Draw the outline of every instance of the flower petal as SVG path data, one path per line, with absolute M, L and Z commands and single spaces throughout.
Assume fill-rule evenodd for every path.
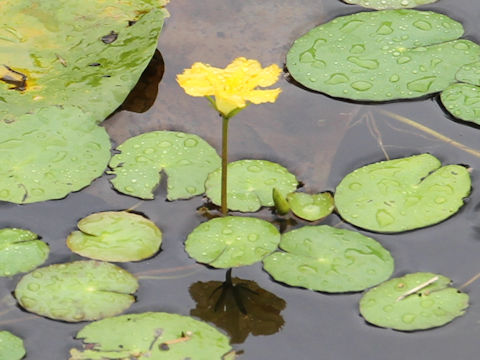
M 194 63 L 191 69 L 186 69 L 183 74 L 177 75 L 177 81 L 181 87 L 185 90 L 186 93 L 192 96 L 199 96 L 214 95 L 217 83 L 221 81 L 218 76 L 221 70 L 202 63 Z
M 249 93 L 244 96 L 244 99 L 251 102 L 255 104 L 258 104 L 267 102 L 271 102 L 271 103 L 275 102 L 278 96 L 281 92 L 281 88 L 275 88 L 277 89 L 257 90 L 252 90 L 248 92 Z

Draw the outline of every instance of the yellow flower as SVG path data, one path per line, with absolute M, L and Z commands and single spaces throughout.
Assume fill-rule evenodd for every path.
M 282 70 L 275 64 L 262 68 L 260 63 L 256 60 L 240 57 L 236 59 L 224 69 L 217 68 L 200 62 L 194 63 L 190 69 L 186 69 L 183 74 L 177 75 L 177 81 L 187 94 L 194 96 L 216 97 L 212 102 L 217 110 L 226 117 L 235 110 L 244 108 L 248 102 L 256 104 L 267 102 L 274 102 L 281 91 L 280 88 L 264 90 L 256 89 L 258 87 L 265 87 L 273 85 L 278 79 Z

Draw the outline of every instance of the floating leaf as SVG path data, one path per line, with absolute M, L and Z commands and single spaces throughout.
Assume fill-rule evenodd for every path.
M 208 174 L 220 166 L 220 158 L 214 149 L 206 141 L 195 135 L 181 132 L 165 131 L 153 131 L 129 139 L 117 148 L 121 153 L 113 156 L 110 165 L 112 169 L 111 173 L 117 175 L 111 181 L 116 189 L 125 194 L 145 199 L 154 199 L 153 191 L 160 182 L 160 171 L 164 170 L 168 177 L 168 199 L 172 200 L 188 198 L 204 193 L 205 189 L 204 184 Z
M 430 273 L 415 273 L 392 279 L 366 292 L 360 301 L 360 313 L 367 321 L 378 326 L 406 331 L 421 330 L 441 326 L 464 314 L 464 310 L 468 307 L 469 296 L 459 292 L 456 288 L 449 287 L 450 279 L 444 276 Z M 413 290 L 411 295 L 403 296 Z M 432 283 L 426 287 L 422 285 Z M 415 292 L 415 288 L 420 289 Z
M 263 261 L 265 270 L 276 280 L 294 286 L 302 287 L 313 290 L 333 293 L 342 292 L 360 291 L 384 281 L 393 273 L 394 261 L 389 252 L 376 241 L 357 232 L 325 226 L 306 226 L 289 232 L 282 235 L 280 246 L 285 252 L 276 252 L 266 257 Z
M 116 262 L 137 261 L 153 256 L 159 250 L 162 240 L 162 234 L 159 228 L 151 221 L 140 215 L 122 211 L 123 212 L 103 212 L 92 214 L 81 220 L 77 225 L 80 231 L 75 231 L 70 234 L 67 240 L 67 246 L 74 252 L 93 259 Z
M 461 24 L 444 15 L 427 11 L 405 10 L 386 10 L 384 11 L 362 12 L 337 18 L 312 30 L 297 40 L 289 51 L 287 57 L 287 67 L 294 79 L 306 87 L 337 97 L 359 100 L 381 101 L 399 99 L 416 98 L 444 90 L 455 80 L 455 74 L 461 66 L 475 62 L 480 55 L 480 46 L 468 40 L 456 40 L 464 34 Z
M 255 212 L 263 206 L 273 206 L 274 202 L 272 196 L 273 189 L 276 188 L 278 192 L 284 196 L 296 190 L 298 183 L 295 176 L 282 166 L 272 162 L 264 160 L 240 160 L 228 164 L 227 197 L 227 202 L 229 210 L 236 210 L 244 212 Z M 209 175 L 205 184 L 206 190 L 206 194 L 214 204 L 221 205 L 221 170 L 220 168 Z
M 456 74 L 456 78 L 458 81 L 478 86 L 480 86 L 480 61 L 471 64 L 465 65 L 460 68 Z
M 70 360 L 93 359 L 130 359 L 149 360 L 178 359 L 207 360 L 221 360 L 223 355 L 231 350 L 228 338 L 213 327 L 207 324 L 189 317 L 174 314 L 155 312 L 124 315 L 97 321 L 87 325 L 77 334 L 76 338 L 84 341 L 84 350 L 70 349 Z
M 28 230 L 11 228 L 0 229 L 0 276 L 11 276 L 23 272 L 27 272 L 32 270 L 43 263 L 47 259 L 49 252 L 49 248 L 47 244 L 39 239 L 36 234 Z
M 433 3 L 438 0 L 343 0 L 345 3 L 359 5 L 366 8 L 370 8 L 378 10 L 391 9 L 413 8 L 422 5 Z
M 0 331 L 0 360 L 18 360 L 23 359 L 26 353 L 22 339 L 18 337 L 7 331 Z
M 478 86 L 462 83 L 454 83 L 441 93 L 441 100 L 446 109 L 454 116 L 459 119 L 476 123 L 476 124 L 480 124 L 480 87 Z
M 276 249 L 280 239 L 280 235 L 276 227 L 266 221 L 259 219 L 247 217 L 227 216 L 229 217 L 216 218 L 201 224 L 189 234 L 185 244 L 187 253 L 193 258 L 199 262 L 204 263 L 217 268 L 227 268 L 238 267 L 252 264 L 259 261 L 264 257 Z
M 296 192 L 288 195 L 287 200 L 291 207 L 292 212 L 297 216 L 308 221 L 317 221 L 329 215 L 334 209 L 334 203 L 332 195 L 328 192 L 310 195 L 312 194 Z
M 0 65 L 0 95 L 4 100 L 0 113 L 0 119 L 17 120 L 18 116 L 41 107 L 75 105 L 81 108 L 88 116 L 84 121 L 102 121 L 121 104 L 135 84 L 151 58 L 157 46 L 157 40 L 167 13 L 163 8 L 165 1 L 135 0 L 130 1 L 110 0 L 103 1 L 91 0 L 78 1 L 74 0 L 65 0 L 61 2 L 54 0 L 37 1 L 33 7 L 30 1 L 2 0 L 2 15 L 3 21 L 0 30 L 2 41 L 2 65 Z M 52 114 L 52 121 L 63 122 L 61 114 Z
M 0 164 L 0 200 L 18 203 L 29 203 L 65 197 L 70 192 L 79 190 L 90 184 L 96 178 L 101 176 L 110 158 L 110 140 L 105 129 L 89 121 L 85 121 L 85 114 L 79 109 L 72 106 L 52 107 L 39 109 L 36 113 L 20 116 L 18 120 L 11 123 L 0 121 L 0 156 L 2 160 Z
M 441 167 L 440 161 L 429 153 L 415 156 L 380 162 L 362 167 L 347 175 L 337 187 L 335 195 L 335 203 L 337 210 L 344 220 L 362 228 L 374 231 L 390 233 L 410 230 L 435 224 L 444 220 L 456 213 L 463 204 L 463 199 L 469 195 L 471 184 L 469 172 L 465 167 L 457 165 L 449 165 Z
M 78 261 L 69 263 L 52 265 L 37 269 L 22 278 L 15 289 L 15 296 L 22 307 L 31 312 L 54 319 L 72 322 L 95 320 L 101 318 L 115 315 L 127 309 L 135 300 L 133 293 L 138 289 L 138 283 L 135 277 L 119 267 L 109 263 L 93 261 Z
M 243 343 L 250 334 L 255 336 L 262 335 L 271 335 L 279 331 L 285 322 L 280 313 L 286 306 L 286 302 L 282 299 L 260 287 L 254 281 L 233 278 L 231 284 L 226 284 L 218 281 L 198 282 L 191 285 L 189 291 L 192 298 L 196 303 L 196 308 L 191 310 L 190 314 L 203 320 L 212 323 L 226 331 L 231 338 L 231 343 Z M 241 306 L 237 303 L 241 301 Z

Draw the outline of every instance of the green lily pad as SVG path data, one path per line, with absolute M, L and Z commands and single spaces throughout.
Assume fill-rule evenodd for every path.
M 113 156 L 109 165 L 112 169 L 111 173 L 117 176 L 110 181 L 119 192 L 144 199 L 154 199 L 153 191 L 158 185 L 160 181 L 160 171 L 164 170 L 168 177 L 167 197 L 169 200 L 186 199 L 204 193 L 205 189 L 204 184 L 208 174 L 220 166 L 220 158 L 213 147 L 196 135 L 181 132 L 165 131 L 153 131 L 129 139 L 117 148 L 121 153 Z
M 231 350 L 228 337 L 224 335 L 213 327 L 207 324 L 189 317 L 174 314 L 154 312 L 124 315 L 97 321 L 87 325 L 77 334 L 76 338 L 84 341 L 84 350 L 70 349 L 70 360 L 116 359 L 161 360 L 165 359 L 222 360 L 222 356 Z
M 415 98 L 442 91 L 455 81 L 455 74 L 461 66 L 477 61 L 480 55 L 480 46 L 468 40 L 459 39 L 464 31 L 461 24 L 442 14 L 433 12 L 402 9 L 366 12 L 340 17 L 317 27 L 295 41 L 287 55 L 287 67 L 294 79 L 308 88 L 336 97 L 358 100 L 380 101 Z
M 471 64 L 465 65 L 460 68 L 456 74 L 456 78 L 458 81 L 478 86 L 480 86 L 480 61 Z
M 3 21 L 0 27 L 0 36 L 2 40 L 2 65 L 0 65 L 0 97 L 3 101 L 0 116 L 1 120 L 15 121 L 24 113 L 31 112 L 41 107 L 75 105 L 88 115 L 86 121 L 102 121 L 120 105 L 134 86 L 153 55 L 157 45 L 157 40 L 167 13 L 163 7 L 166 1 L 136 0 L 129 1 L 113 0 L 100 1 L 94 0 L 77 1 L 73 0 L 41 0 L 32 5 L 31 1 L 2 0 L 2 15 Z M 52 117 L 52 121 L 63 122 L 62 116 Z
M 11 228 L 0 229 L 0 276 L 11 276 L 23 272 L 27 272 L 32 270 L 43 263 L 48 258 L 49 250 L 49 246 L 44 242 L 38 239 L 38 235 L 28 230 Z
M 101 176 L 110 158 L 110 140 L 105 129 L 90 121 L 85 121 L 85 115 L 79 108 L 71 106 L 62 107 L 51 107 L 39 109 L 36 113 L 20 116 L 17 122 L 0 122 L 0 156 L 2 160 L 0 164 L 0 200 L 18 203 L 30 203 L 53 199 L 61 199 L 73 191 L 77 191 L 87 186 L 96 178 Z
M 67 246 L 74 252 L 86 257 L 99 260 L 117 262 L 136 261 L 151 257 L 159 250 L 162 240 L 162 234 L 160 229 L 151 221 L 140 215 L 122 211 L 120 212 L 103 212 L 92 214 L 80 220 L 77 226 L 81 230 L 72 232 L 67 239 Z
M 360 301 L 360 314 L 370 323 L 383 327 L 405 331 L 422 330 L 445 325 L 457 317 L 463 315 L 468 305 L 469 296 L 449 286 L 451 280 L 445 276 L 428 273 L 412 273 L 399 278 L 392 279 L 366 292 Z M 405 297 L 404 295 L 418 287 L 422 288 Z M 423 285 L 437 279 L 437 280 L 424 288 Z
M 116 315 L 127 309 L 136 300 L 132 294 L 138 289 L 138 282 L 134 276 L 117 266 L 109 263 L 93 261 L 78 261 L 69 263 L 52 265 L 37 269 L 23 277 L 19 282 L 15 290 L 15 296 L 22 307 L 26 310 L 49 318 L 71 322 L 88 321 Z
M 310 194 L 297 192 L 287 195 L 287 200 L 291 207 L 292 212 L 297 216 L 308 221 L 317 221 L 331 214 L 334 209 L 334 201 L 332 195 L 328 192 L 310 195 L 312 194 Z
M 462 120 L 480 124 L 480 87 L 474 85 L 462 83 L 454 83 L 441 93 L 441 100 L 447 111 L 457 118 Z
M 366 8 L 370 8 L 378 10 L 391 9 L 413 8 L 419 6 L 436 2 L 438 0 L 343 0 L 345 3 L 359 5 Z
M 266 257 L 263 261 L 265 270 L 276 280 L 293 286 L 297 286 L 313 290 L 332 293 L 360 291 L 384 281 L 390 277 L 394 268 L 394 261 L 390 253 L 375 240 L 356 232 L 323 225 L 321 226 L 306 226 L 289 232 L 282 235 L 280 246 L 285 252 L 276 252 Z
M 0 331 L 0 360 L 18 360 L 23 359 L 26 353 L 22 339 L 18 337 L 7 331 Z
M 297 178 L 281 165 L 265 160 L 240 160 L 228 164 L 227 193 L 227 205 L 230 210 L 236 210 L 244 212 L 254 212 L 258 210 L 263 206 L 274 206 L 274 201 L 272 195 L 273 189 L 276 188 L 279 193 L 285 197 L 289 193 L 295 191 L 298 185 Z M 220 168 L 209 175 L 205 184 L 206 190 L 206 194 L 214 204 L 221 205 L 221 170 Z
M 362 228 L 374 231 L 389 233 L 405 231 L 428 226 L 442 221 L 455 214 L 464 203 L 463 200 L 470 194 L 471 184 L 469 172 L 465 167 L 457 165 L 449 165 L 441 167 L 440 160 L 429 154 L 419 155 L 376 163 L 359 168 L 346 176 L 337 187 L 335 195 L 335 204 L 338 212 L 344 220 Z
M 257 262 L 276 249 L 280 240 L 280 235 L 276 227 L 266 221 L 260 219 L 247 217 L 227 216 L 229 217 L 216 218 L 201 224 L 192 231 L 188 236 L 185 245 L 187 253 L 193 258 L 199 262 L 207 264 L 216 268 L 229 268 L 249 265 Z

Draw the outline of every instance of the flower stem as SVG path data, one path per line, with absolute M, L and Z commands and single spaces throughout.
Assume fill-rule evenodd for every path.
M 227 176 L 228 154 L 228 131 L 229 117 L 222 115 L 222 170 L 221 175 L 222 173 L 221 180 L 221 210 L 222 216 L 226 216 L 228 212 L 227 199 Z

